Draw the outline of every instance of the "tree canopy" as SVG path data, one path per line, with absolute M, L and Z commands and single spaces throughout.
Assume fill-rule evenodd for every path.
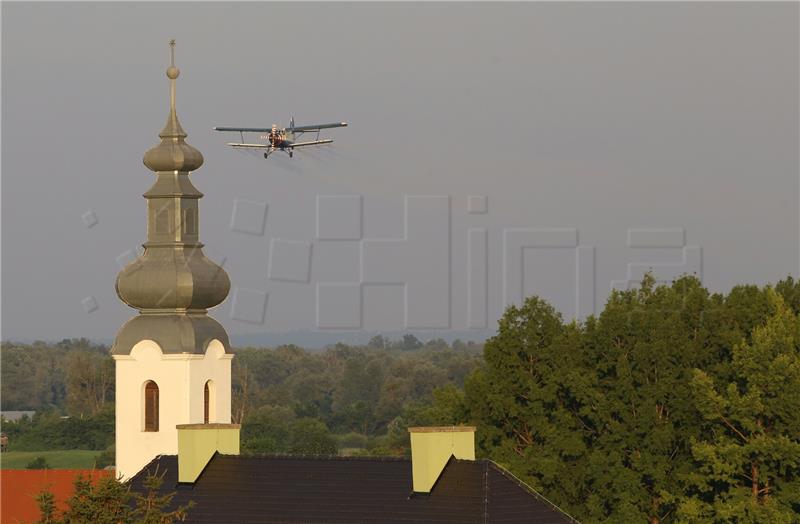
M 404 413 L 406 423 L 470 423 L 478 426 L 478 452 L 502 464 L 566 510 L 585 522 L 796 522 L 800 516 L 800 324 L 796 300 L 798 285 L 788 279 L 773 287 L 740 286 L 726 295 L 709 293 L 696 278 L 687 276 L 660 287 L 649 274 L 638 289 L 612 293 L 602 313 L 583 322 L 566 323 L 550 305 L 535 296 L 507 309 L 499 323 L 498 334 L 485 343 L 484 364 L 466 378 L 463 391 L 451 387 L 437 391 L 432 407 L 409 406 Z

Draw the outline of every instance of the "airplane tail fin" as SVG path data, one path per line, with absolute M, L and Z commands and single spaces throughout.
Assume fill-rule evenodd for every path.
M 289 125 L 290 130 L 293 130 L 294 128 L 294 120 L 293 116 L 291 117 L 290 118 L 290 127 Z

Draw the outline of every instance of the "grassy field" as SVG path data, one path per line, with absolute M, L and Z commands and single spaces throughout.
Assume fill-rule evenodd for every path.
M 44 457 L 48 467 L 52 469 L 90 469 L 94 466 L 95 458 L 103 451 L 81 450 L 60 450 L 58 451 L 14 451 L 4 452 L 0 454 L 0 468 L 5 469 L 25 469 L 28 464 L 39 456 Z

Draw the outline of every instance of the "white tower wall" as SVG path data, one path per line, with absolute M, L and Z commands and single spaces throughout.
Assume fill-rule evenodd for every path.
M 226 354 L 221 342 L 214 340 L 208 344 L 205 354 L 165 354 L 157 343 L 151 340 L 143 340 L 134 346 L 129 355 L 113 355 L 116 362 L 116 474 L 124 480 L 136 474 L 157 455 L 178 454 L 177 424 L 204 423 L 204 388 L 208 380 L 212 381 L 209 390 L 209 423 L 231 423 L 231 366 L 232 354 Z M 158 431 L 145 431 L 145 417 L 144 406 L 145 384 L 153 380 L 159 388 L 159 414 Z

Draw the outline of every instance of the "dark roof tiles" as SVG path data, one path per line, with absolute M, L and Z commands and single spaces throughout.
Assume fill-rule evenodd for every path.
M 464 461 L 451 458 L 430 494 L 412 494 L 411 460 L 404 459 L 262 456 L 237 456 L 216 454 L 193 485 L 177 485 L 177 456 L 159 456 L 131 480 L 133 490 L 144 491 L 142 483 L 147 471 L 164 474 L 163 492 L 176 491 L 172 504 L 179 505 L 193 500 L 196 504 L 189 512 L 188 522 L 211 523 L 232 522 L 309 523 L 313 522 L 338 523 L 378 522 L 387 523 L 467 523 L 506 522 L 554 523 L 569 522 L 569 518 L 491 461 Z

